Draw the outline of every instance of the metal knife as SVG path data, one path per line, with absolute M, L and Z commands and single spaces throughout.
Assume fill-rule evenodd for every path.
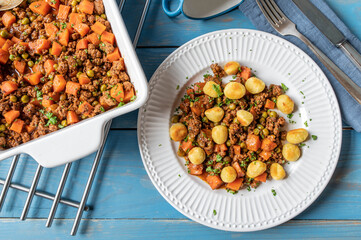
M 329 39 L 331 43 L 332 43 L 339 48 L 341 48 L 346 54 L 354 63 L 359 69 L 361 72 L 361 56 L 359 52 L 349 43 L 345 37 L 341 32 L 323 13 L 308 0 L 293 0 L 293 1 L 307 18 Z

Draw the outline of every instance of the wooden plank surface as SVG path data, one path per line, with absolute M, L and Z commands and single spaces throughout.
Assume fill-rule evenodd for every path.
M 114 120 L 94 186 L 89 198 L 88 205 L 93 206 L 92 210 L 85 214 L 77 239 L 153 239 L 162 237 L 169 239 L 200 238 L 215 239 L 248 238 L 267 239 L 284 238 L 291 239 L 322 238 L 339 239 L 345 237 L 358 239 L 361 231 L 361 194 L 361 133 L 357 133 L 353 130 L 344 130 L 341 156 L 334 175 L 330 183 L 316 202 L 294 220 L 272 229 L 255 233 L 231 233 L 208 228 L 187 219 L 164 200 L 151 183 L 144 169 L 139 152 L 136 133 L 137 110 Z M 202 34 L 221 29 L 234 28 L 255 28 L 252 24 L 237 10 L 211 20 L 203 21 L 194 21 L 181 16 L 171 20 L 161 10 L 161 0 L 153 0 L 150 9 L 137 51 L 138 55 L 148 79 L 164 59 L 179 46 L 189 40 Z M 32 218 L 22 223 L 19 219 L 26 197 L 26 193 L 10 190 L 6 203 L 0 214 L 0 230 L 2 239 L 41 239 L 74 239 L 68 235 L 77 209 L 60 205 L 56 217 L 61 219 L 55 221 L 51 230 L 44 227 L 51 205 L 50 201 L 35 197 L 28 216 Z M 63 196 L 72 199 L 80 199 L 92 164 L 94 154 L 74 163 Z M 361 1 L 349 0 L 325 0 L 329 4 L 357 36 L 361 39 Z M 131 36 L 133 37 L 145 0 L 126 0 L 123 17 Z M 30 157 L 22 156 L 14 178 L 15 182 L 29 186 L 37 165 Z M 63 167 L 45 169 L 40 180 L 39 189 L 44 191 L 55 192 L 62 173 Z M 4 178 L 10 165 L 10 159 L 0 163 L 0 178 Z

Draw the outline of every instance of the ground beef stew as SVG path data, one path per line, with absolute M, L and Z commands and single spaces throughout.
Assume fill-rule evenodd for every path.
M 47 0 L 39 1 L 25 0 L 20 6 L 10 11 L 0 13 L 0 83 L 1 87 L 0 98 L 0 147 L 4 149 L 13 147 L 96 115 L 116 107 L 120 107 L 136 98 L 136 93 L 127 73 L 123 58 L 116 45 L 115 37 L 105 14 L 102 0 Z
M 286 123 L 285 118 L 279 115 L 276 110 L 277 109 L 284 114 L 292 114 L 294 107 L 294 103 L 290 97 L 286 95 L 283 87 L 276 85 L 266 86 L 264 82 L 255 76 L 249 68 L 233 61 L 226 64 L 223 68 L 217 64 L 211 64 L 212 74 L 204 74 L 202 82 L 198 82 L 187 88 L 186 93 L 182 99 L 180 104 L 171 120 L 170 135 L 172 140 L 180 142 L 178 151 L 178 155 L 185 158 L 189 174 L 198 176 L 205 180 L 212 189 L 225 188 L 233 194 L 242 188 L 255 188 L 261 183 L 271 178 L 278 180 L 284 179 L 286 175 L 283 165 L 288 161 L 297 161 L 301 154 L 299 145 L 309 137 L 306 129 L 295 129 L 288 132 L 282 129 Z M 233 79 L 227 83 L 222 83 L 222 78 L 228 75 L 233 75 Z

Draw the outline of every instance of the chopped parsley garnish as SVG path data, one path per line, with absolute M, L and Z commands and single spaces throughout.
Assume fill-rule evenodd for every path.
M 216 162 L 221 162 L 223 158 L 222 157 L 221 155 L 217 154 L 216 158 Z
M 289 88 L 283 83 L 281 83 L 281 86 L 285 93 Z
M 177 85 L 176 89 L 177 91 L 180 87 L 181 86 Z
M 137 97 L 135 94 L 133 97 L 132 95 L 132 98 L 130 100 L 131 102 L 135 100 Z
M 248 191 L 251 191 L 251 189 L 249 185 L 247 188 Z
M 304 143 L 300 143 L 299 146 L 302 147 L 306 146 L 306 144 Z
M 57 122 L 57 117 L 52 114 L 54 113 L 49 112 L 44 115 L 48 118 L 48 121 L 46 125 L 44 126 L 49 126 L 50 124 L 55 125 Z
M 308 126 L 308 124 L 306 120 L 304 123 L 304 124 L 307 128 Z
M 161 144 L 157 145 L 160 147 L 163 145 Z
M 101 106 L 100 109 L 102 112 L 105 112 L 105 110 L 103 106 Z
M 213 210 L 213 214 L 214 216 L 217 215 L 217 211 L 215 210 Z
M 212 75 L 208 74 L 204 74 L 203 77 L 206 78 Z
M 273 195 L 274 196 L 278 195 L 277 194 L 275 190 L 274 189 L 271 190 Z
M 60 124 L 58 126 L 59 130 L 60 129 L 64 128 L 64 126 Z
M 124 102 L 120 102 L 117 107 L 121 107 L 125 105 Z
M 291 114 L 288 114 L 287 116 L 290 120 L 293 116 L 292 112 Z
M 319 138 L 315 135 L 313 135 L 311 136 L 313 140 L 317 140 Z
M 219 85 L 213 84 L 212 86 L 213 90 L 215 90 L 218 96 L 219 97 L 223 95 L 223 92 L 221 90 Z
M 179 175 L 178 173 L 178 177 L 181 177 L 180 173 Z
M 227 193 L 228 192 L 234 195 L 238 193 L 238 191 L 230 190 L 232 189 L 227 189 Z
M 36 86 L 35 88 L 36 92 L 37 100 L 42 100 L 43 98 L 43 96 L 42 98 L 43 94 Z

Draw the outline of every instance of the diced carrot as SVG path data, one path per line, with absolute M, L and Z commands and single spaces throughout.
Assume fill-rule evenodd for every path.
M 51 46 L 51 41 L 47 39 L 38 39 L 34 41 L 29 43 L 29 45 L 30 49 L 34 50 L 34 52 L 38 54 L 42 54 L 42 51 L 45 50 L 49 49 Z
M 243 80 L 248 80 L 252 75 L 251 69 L 247 67 L 243 66 L 241 66 L 241 71 L 242 69 L 241 74 L 241 78 L 245 79 Z
M 257 151 L 261 146 L 261 140 L 260 142 L 259 136 L 252 134 L 248 134 L 246 142 L 247 148 L 248 150 L 253 151 Z
M 0 49 L 0 63 L 2 64 L 6 64 L 9 58 L 10 54 L 6 51 L 2 49 Z
M 79 83 L 82 85 L 90 83 L 91 81 L 85 73 L 84 73 L 80 74 L 80 75 L 78 79 Z
M 105 30 L 101 36 L 101 40 L 102 42 L 106 42 L 112 44 L 113 46 L 115 42 L 115 38 L 114 34 L 106 31 Z
M 60 4 L 60 0 L 46 0 L 46 1 L 52 8 L 57 9 L 58 9 Z
M 255 108 L 252 106 L 250 110 L 250 112 L 253 116 L 255 119 L 257 115 Z
M 14 66 L 17 71 L 21 74 L 23 74 L 25 72 L 26 62 L 24 61 L 14 61 Z
M 277 144 L 269 139 L 270 138 L 266 138 L 262 140 L 262 142 L 261 149 L 267 151 L 271 151 L 277 147 Z
M 202 109 L 198 106 L 193 105 L 195 106 L 191 107 L 191 110 L 195 115 L 200 116 L 202 112 Z
M 276 108 L 275 107 L 275 102 L 272 101 L 268 99 L 266 101 L 265 108 L 272 109 Z
M 67 46 L 69 42 L 70 33 L 68 29 L 64 29 L 66 30 L 61 31 L 58 36 L 58 39 L 59 43 L 63 45 L 63 46 Z
M 10 94 L 18 89 L 18 87 L 17 83 L 16 83 L 12 81 L 4 81 L 1 86 L 1 89 L 4 94 L 4 96 L 6 96 Z
M 53 88 L 54 92 L 60 92 L 64 91 L 66 85 L 66 81 L 62 75 L 56 75 L 53 82 Z
M 49 39 L 55 39 L 56 35 L 59 30 L 53 23 L 47 23 L 43 24 L 45 25 L 45 29 L 47 36 L 48 34 Z
M 22 40 L 16 37 L 14 35 L 11 39 L 12 42 L 16 43 L 20 43 L 21 41 Z
M 12 41 L 8 39 L 2 47 L 3 50 L 8 52 L 10 47 L 14 45 L 14 41 L 13 43 Z
M 71 9 L 71 7 L 66 5 L 60 5 L 59 8 L 57 16 L 57 18 L 61 20 L 66 21 L 68 17 L 68 15 Z
M 230 189 L 234 191 L 238 191 L 243 185 L 243 180 L 245 179 L 241 178 L 238 178 L 232 182 L 227 184 L 226 187 L 226 188 Z
M 30 125 L 26 125 L 25 127 L 26 131 L 30 134 L 31 133 L 35 130 L 35 127 Z
M 106 30 L 106 26 L 99 22 L 97 22 L 91 26 L 91 29 L 96 33 L 100 35 L 102 35 L 102 33 Z
M 31 100 L 30 103 L 36 106 L 40 107 L 41 105 L 39 100 L 35 98 Z
M 201 175 L 203 172 L 203 164 L 198 164 L 198 165 L 190 163 L 188 166 L 189 172 L 190 174 L 195 175 Z
M 117 68 L 118 69 L 121 71 L 123 71 L 127 68 L 125 68 L 124 58 L 120 58 L 119 61 L 117 61 L 113 62 L 113 67 L 116 63 L 118 65 Z
M 264 173 L 254 178 L 255 181 L 266 182 L 267 177 L 267 173 L 265 171 Z
M 31 3 L 29 7 L 33 12 L 39 14 L 43 16 L 47 15 L 47 14 L 51 9 L 51 7 L 47 2 L 43 1 L 38 1 Z
M 35 73 L 36 72 L 41 72 L 42 70 L 42 68 L 40 64 L 38 63 L 36 64 L 32 67 L 32 71 Z
M 263 150 L 259 155 L 260 156 L 265 160 L 267 160 L 272 156 L 272 152 L 271 151 L 267 151 Z
M 108 61 L 113 62 L 119 60 L 121 57 L 120 53 L 118 48 L 116 48 L 113 52 L 113 53 L 108 54 L 107 57 Z
M 62 46 L 58 43 L 54 41 L 52 47 L 52 54 L 55 56 L 60 56 L 60 55 L 62 51 Z
M 11 110 L 9 111 L 4 114 L 3 115 L 6 121 L 6 123 L 11 124 L 14 120 L 20 116 L 20 111 L 15 110 Z
M 206 178 L 207 183 L 209 184 L 212 189 L 212 190 L 217 189 L 223 185 L 223 181 L 221 179 L 218 175 L 208 175 Z
M 46 108 L 52 106 L 50 105 L 54 104 L 54 100 L 52 100 L 49 96 L 45 95 L 43 95 L 42 104 L 42 106 Z
M 0 37 L 0 47 L 1 49 L 4 44 L 5 44 L 6 40 L 5 38 Z
M 199 82 L 200 83 L 195 83 L 194 86 L 194 91 L 195 95 L 202 95 L 203 93 L 203 88 L 205 84 L 203 81 L 203 83 Z
M 216 153 L 225 152 L 228 150 L 228 149 L 226 145 L 227 144 L 216 144 L 214 150 Z
M 8 28 L 14 23 L 16 22 L 16 17 L 9 11 L 8 11 L 4 13 L 2 17 L 2 21 L 5 27 Z
M 79 119 L 77 115 L 74 111 L 68 111 L 67 114 L 67 124 L 69 125 L 79 122 Z
M 77 96 L 78 93 L 80 89 L 80 85 L 81 84 L 77 83 L 71 81 L 68 81 L 66 84 L 66 91 L 64 91 L 68 94 L 71 94 Z
M 57 63 L 53 60 L 49 59 L 45 61 L 44 66 L 45 71 L 48 76 L 50 73 L 55 72 L 55 70 L 54 65 Z
M 24 125 L 24 121 L 19 119 L 16 119 L 13 123 L 10 128 L 10 130 L 14 131 L 20 134 L 22 132 Z
M 31 85 L 35 85 L 39 84 L 41 79 L 43 76 L 41 72 L 36 72 L 32 74 L 28 74 L 24 76 L 25 80 L 27 80 Z
M 187 95 L 192 99 L 194 99 L 194 89 L 189 88 L 189 89 L 186 90 Z
M 74 25 L 85 22 L 85 14 L 75 13 L 70 13 L 69 16 L 69 21 L 70 25 Z
M 124 97 L 125 93 L 124 92 L 123 85 L 119 83 L 118 83 L 111 89 L 110 93 L 111 97 L 115 99 L 119 102 L 120 102 L 124 101 Z
M 87 38 L 89 41 L 90 42 L 95 45 L 99 45 L 100 43 L 100 35 L 99 35 L 95 33 L 92 33 L 88 35 Z
M 93 110 L 93 106 L 88 103 L 89 102 L 84 101 L 79 107 L 78 109 L 80 113 L 81 112 L 84 116 L 89 116 Z
M 134 88 L 131 88 L 129 91 L 125 91 L 124 98 L 124 102 L 126 103 L 132 101 L 135 95 L 134 90 Z
M 244 177 L 245 175 L 244 171 L 243 171 L 238 162 L 234 162 L 232 165 L 232 167 L 236 170 L 237 174 L 237 177 L 240 178 L 240 177 Z
M 193 147 L 192 141 L 186 141 L 188 142 L 182 141 L 180 148 L 183 148 L 181 149 L 185 152 L 189 152 Z
M 234 154 L 239 155 L 241 154 L 241 146 L 237 145 L 233 145 Z
M 78 6 L 78 9 L 80 12 L 90 14 L 90 15 L 93 14 L 94 7 L 94 3 L 87 0 L 82 0 Z
M 74 25 L 74 29 L 82 36 L 80 37 L 83 37 L 88 33 L 90 29 L 88 25 L 83 23 L 79 23 L 79 24 Z
M 83 39 L 79 40 L 76 46 L 76 48 L 77 50 L 86 49 L 88 48 L 88 39 Z
M 29 43 L 27 42 L 20 42 L 19 44 L 23 46 L 27 49 L 29 49 Z

